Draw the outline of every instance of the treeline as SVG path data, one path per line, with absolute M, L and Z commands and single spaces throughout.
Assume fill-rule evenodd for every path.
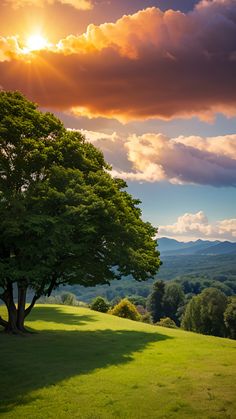
M 233 255 L 207 256 L 190 256 L 187 258 L 182 256 L 174 257 L 162 257 L 163 263 L 157 276 L 165 281 L 170 281 L 180 284 L 185 294 L 192 294 L 196 295 L 201 293 L 206 288 L 213 287 L 218 289 L 228 296 L 236 295 L 236 259 Z M 88 303 L 99 295 L 110 301 L 119 298 L 121 299 L 127 296 L 136 295 L 147 298 L 151 291 L 154 281 L 150 280 L 143 282 L 137 282 L 128 276 L 118 281 L 114 280 L 108 285 L 98 285 L 95 287 L 85 287 L 76 285 L 72 286 L 66 286 L 63 290 L 74 293 L 80 301 Z
M 199 295 L 184 294 L 182 287 L 177 283 L 167 284 L 162 281 L 156 281 L 153 286 L 153 290 L 147 300 L 147 307 L 154 323 L 160 322 L 161 319 L 168 317 L 183 329 L 209 335 L 224 337 L 236 338 L 236 296 L 227 297 L 223 292 L 216 288 L 212 287 L 204 289 Z
M 97 296 L 88 306 L 92 309 L 100 312 L 112 314 L 121 317 L 144 322 L 173 328 L 180 327 L 186 330 L 204 334 L 236 339 L 236 295 L 232 296 L 227 296 L 219 289 L 212 287 L 205 289 L 197 295 L 189 293 L 185 294 L 181 285 L 176 282 L 166 282 L 159 280 L 154 283 L 150 294 L 146 297 L 138 295 L 129 295 L 124 298 L 117 297 L 110 301 L 101 296 Z M 73 305 L 85 305 L 85 303 L 78 301 L 76 297 L 73 293 L 66 292 L 43 300 L 40 302 Z
M 106 301 L 102 297 L 98 297 L 92 302 L 91 307 L 94 310 L 105 312 L 134 320 L 138 320 L 168 327 L 180 327 L 186 330 L 204 334 L 236 339 L 236 296 L 227 297 L 224 293 L 215 288 L 210 288 L 204 289 L 198 296 L 185 295 L 180 285 L 176 283 L 166 283 L 163 281 L 156 281 L 153 286 L 153 290 L 147 299 L 140 297 L 132 296 L 122 300 L 113 306 Z M 134 306 L 138 314 L 134 317 Z M 130 316 L 131 308 L 133 317 Z

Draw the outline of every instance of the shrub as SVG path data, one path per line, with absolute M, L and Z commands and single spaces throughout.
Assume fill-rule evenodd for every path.
M 138 312 L 141 316 L 145 315 L 147 311 L 142 305 L 135 305 L 136 308 Z
M 110 309 L 110 314 L 120 317 L 125 318 L 136 321 L 140 320 L 140 316 L 135 306 L 127 299 L 122 299 L 111 311 Z
M 63 305 L 77 306 L 76 305 L 78 304 L 77 299 L 75 294 L 69 292 L 66 292 L 62 293 L 60 297 L 61 297 L 61 301 Z
M 147 312 L 141 316 L 141 321 L 148 324 L 152 324 L 152 320 L 151 315 L 149 312 Z
M 156 325 L 169 328 L 177 328 L 176 323 L 171 318 L 167 317 L 163 318 L 161 318 L 159 322 L 156 323 Z
M 109 304 L 103 297 L 99 296 L 92 301 L 90 308 L 92 309 L 92 310 L 104 313 L 108 313 L 106 312 L 108 311 L 110 306 Z

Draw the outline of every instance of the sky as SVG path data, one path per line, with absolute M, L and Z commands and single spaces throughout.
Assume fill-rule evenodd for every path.
M 120 177 L 127 181 L 129 193 L 142 200 L 143 219 L 158 228 L 158 237 L 164 236 L 186 241 L 198 239 L 236 241 L 236 0 L 13 0 L 2 0 L 0 18 L 0 88 L 6 90 L 19 90 L 39 105 L 42 110 L 54 112 L 64 123 L 67 128 L 81 130 L 88 140 L 101 149 L 112 168 L 112 175 Z

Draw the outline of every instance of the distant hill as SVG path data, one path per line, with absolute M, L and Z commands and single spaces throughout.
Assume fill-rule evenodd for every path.
M 162 256 L 167 256 L 190 255 L 225 255 L 227 254 L 232 255 L 236 255 L 236 244 L 228 241 L 221 242 L 216 240 L 217 241 L 207 241 L 201 240 L 186 242 L 180 242 L 176 240 L 164 237 L 157 240 L 159 245 L 158 248 Z
M 202 254 L 207 254 L 220 255 L 225 254 L 236 255 L 236 243 L 228 242 L 230 241 L 224 241 L 226 242 L 221 242 L 216 245 L 210 246 L 205 249 L 205 251 L 203 250 L 199 253 Z

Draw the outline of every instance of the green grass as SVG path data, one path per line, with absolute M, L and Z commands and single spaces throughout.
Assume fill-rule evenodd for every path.
M 82 308 L 42 305 L 35 308 L 26 325 L 40 333 L 24 337 L 10 336 L 0 333 L 0 414 L 2 418 L 58 419 L 63 418 L 101 419 L 118 418 L 132 419 L 155 418 L 235 418 L 236 406 L 236 385 L 235 381 L 236 363 L 236 341 L 199 335 L 192 333 L 147 325 L 98 313 Z M 4 309 L 0 307 L 0 312 L 3 316 Z

